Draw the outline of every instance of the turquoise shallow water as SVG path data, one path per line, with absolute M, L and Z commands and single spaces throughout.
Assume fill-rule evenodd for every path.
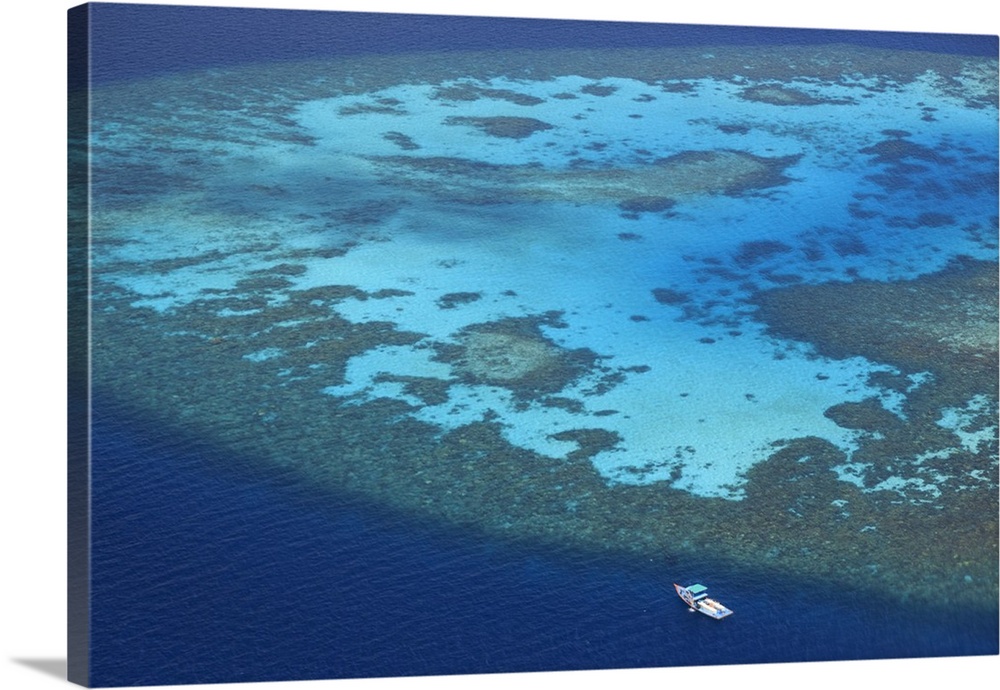
M 386 578 L 386 597 L 407 590 L 384 553 L 446 533 L 406 566 L 420 591 L 458 581 L 482 607 L 441 600 L 442 624 L 476 632 L 478 642 L 393 658 L 354 652 L 355 666 L 318 656 L 312 665 L 266 657 L 241 680 L 692 663 L 666 642 L 660 613 L 671 579 L 708 579 L 766 627 L 790 625 L 774 617 L 774 602 L 800 597 L 823 641 L 791 649 L 731 641 L 696 664 L 995 652 L 997 631 L 983 621 L 996 611 L 996 446 L 997 65 L 980 56 L 804 41 L 793 32 L 769 45 L 622 46 L 594 40 L 551 49 L 360 55 L 227 65 L 184 64 L 164 76 L 121 74 L 95 85 L 89 147 L 93 165 L 90 229 L 92 381 L 106 420 L 94 443 L 108 442 L 107 495 L 99 496 L 97 577 L 131 582 L 98 617 L 94 635 L 110 650 L 134 627 L 152 626 L 147 640 L 186 657 L 192 620 L 220 615 L 218 638 L 240 659 L 252 657 L 234 629 L 271 648 L 274 587 L 290 586 L 289 612 L 344 606 L 352 619 L 379 610 L 358 643 L 376 644 L 392 622 L 376 593 L 351 589 L 369 572 Z M 163 628 L 152 622 L 174 598 L 123 603 L 149 585 L 130 562 L 166 563 L 178 542 L 206 552 L 157 586 L 210 585 L 219 568 L 240 578 L 239 592 L 209 587 L 204 601 Z M 138 512 L 156 534 L 174 511 L 192 521 L 148 548 L 126 538 L 144 486 L 173 486 Z M 406 648 L 440 634 L 427 605 L 415 608 L 388 648 Z M 617 588 L 627 589 L 608 616 L 554 591 Z M 526 600 L 505 635 L 527 626 L 538 647 L 502 644 L 495 626 L 520 591 Z M 908 606 L 906 631 L 877 644 L 867 632 L 897 606 Z M 176 440 L 180 467 L 143 466 L 160 436 Z M 611 651 L 593 662 L 589 634 L 557 646 L 575 615 Z M 292 619 L 296 634 L 351 642 L 310 615 Z M 208 646 L 190 669 L 222 681 L 233 675 Z M 368 519 L 390 523 L 371 552 L 359 551 Z M 780 592 L 739 599 L 747 581 L 789 583 Z M 132 668 L 108 663 L 108 679 L 157 683 Z M 329 571 L 342 569 L 337 602 L 316 593 Z M 190 679 L 169 657 L 150 667 L 179 680 Z M 287 559 L 297 575 L 274 586 L 274 562 Z M 261 525 L 258 544 L 233 535 L 236 524 Z M 645 643 L 621 632 L 636 616 L 646 621 Z M 527 625 L 548 600 L 558 623 Z M 513 568 L 498 585 L 486 573 L 500 562 Z M 467 552 L 469 541 L 491 544 L 488 554 Z M 967 621 L 942 612 L 973 605 Z M 236 551 L 211 555 L 211 544 L 231 543 Z M 853 643 L 836 632 L 846 616 Z M 265 487 L 292 484 L 294 497 Z M 254 603 L 222 613 L 232 599 Z

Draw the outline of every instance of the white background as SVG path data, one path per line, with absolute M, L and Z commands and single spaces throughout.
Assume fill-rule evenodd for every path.
M 0 141 L 0 215 L 2 302 L 0 317 L 0 453 L 3 548 L 0 595 L 0 689 L 22 690 L 61 687 L 65 670 L 65 119 L 65 12 L 76 3 L 22 0 L 7 5 L 0 23 L 3 72 Z M 822 0 L 810 2 L 695 0 L 683 3 L 651 0 L 465 0 L 306 0 L 166 2 L 160 4 L 196 4 L 295 9 L 317 9 L 821 28 L 991 34 L 998 35 L 998 11 L 989 0 L 951 0 L 935 3 Z M 634 688 L 713 688 L 727 686 L 782 688 L 876 688 L 947 688 L 1000 678 L 1000 656 L 951 659 L 775 665 L 572 673 L 201 686 L 208 688 L 259 688 L 263 690 L 352 689 L 505 688 L 515 685 L 530 690 L 565 684 L 584 689 L 613 685 Z

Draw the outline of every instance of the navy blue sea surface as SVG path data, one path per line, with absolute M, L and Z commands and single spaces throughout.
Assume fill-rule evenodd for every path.
M 214 448 L 145 420 L 134 419 L 98 399 L 94 422 L 94 680 L 96 685 L 139 685 L 755 663 L 982 654 L 996 653 L 996 624 L 992 614 L 963 611 L 932 617 L 880 598 L 863 598 L 787 578 L 778 580 L 705 562 L 619 562 L 585 553 L 535 550 L 425 525 L 348 496 L 310 495 L 278 475 L 261 471 L 250 477 L 219 470 Z M 712 592 L 737 612 L 721 623 L 689 612 L 673 592 L 672 575 L 711 581 Z
M 642 46 L 739 45 L 750 44 L 799 45 L 840 43 L 964 54 L 993 55 L 997 51 L 977 36 L 816 29 L 811 31 L 702 25 L 663 25 L 626 22 L 604 22 L 408 14 L 404 15 L 298 10 L 287 11 L 246 8 L 190 7 L 93 3 L 93 83 L 98 84 L 116 80 L 207 67 L 371 53 L 401 53 L 523 48 L 534 49 L 573 47 L 589 48 Z
M 279 469 L 264 453 L 235 455 L 230 446 L 120 397 L 125 385 L 110 393 L 97 386 L 93 409 L 92 683 L 107 686 L 784 662 L 998 653 L 995 600 L 981 609 L 907 606 L 892 592 L 846 588 L 793 574 L 784 577 L 706 555 L 673 555 L 672 544 L 663 544 L 663 558 L 565 546 L 468 529 L 302 478 L 293 467 Z M 94 5 L 93 84 L 106 85 L 202 69 L 361 54 L 376 46 L 385 53 L 440 52 L 496 47 L 529 48 L 841 43 L 969 55 L 996 55 L 995 38 L 847 32 L 810 32 L 504 20 L 113 5 Z M 242 161 L 235 161 L 232 188 L 212 188 L 212 211 L 256 222 L 252 211 L 241 217 L 243 200 L 284 193 L 279 183 L 240 177 Z M 720 622 L 689 612 L 673 592 L 674 583 L 704 582 L 736 615 Z M 747 241 L 736 266 L 760 266 L 780 283 L 787 245 Z M 921 173 L 915 163 L 940 162 L 927 149 L 891 133 L 886 147 L 868 155 L 897 155 L 901 175 Z M 97 197 L 111 215 L 133 201 L 114 172 Z M 129 183 L 168 186 L 159 169 L 137 165 L 120 174 Z M 285 407 L 263 403 L 254 411 L 256 428 L 284 422 Z M 837 239 L 848 275 L 851 261 L 868 251 L 862 239 Z M 644 198 L 621 210 L 628 216 L 664 211 L 661 200 Z M 444 316 L 477 298 L 454 291 L 439 305 Z M 490 187 L 472 169 L 470 188 L 451 187 L 458 198 Z M 280 356 L 266 346 L 235 359 L 263 363 Z M 163 274 L 186 268 L 184 256 L 159 258 Z M 179 360 L 170 378 L 198 377 L 197 366 Z M 654 294 L 660 306 L 672 307 L 681 298 L 666 286 Z M 726 271 L 712 258 L 698 276 L 708 283 Z M 117 362 L 152 354 L 124 342 Z M 159 296 L 154 269 L 143 294 L 152 304 Z M 974 207 L 985 182 L 965 179 Z M 139 314 L 137 332 L 155 329 L 155 317 Z M 362 397 L 344 385 L 330 387 L 349 402 Z M 196 259 L 227 257 L 207 243 Z M 948 222 L 930 215 L 916 225 L 933 229 Z M 172 232 L 171 218 L 158 217 L 148 225 Z M 391 110 L 392 98 L 356 107 Z M 177 153 L 203 132 L 178 136 Z M 856 218 L 878 205 L 859 198 Z M 413 410 L 394 407 L 376 398 L 401 419 Z M 414 142 L 390 131 L 401 150 Z M 227 345 L 221 335 L 207 340 L 218 351 Z M 105 311 L 112 312 L 137 297 L 130 294 Z M 380 299 L 364 292 L 358 303 L 373 305 Z M 511 99 L 510 92 L 495 88 L 490 98 Z M 484 206 L 506 223 L 503 208 Z M 801 253 L 828 251 L 816 242 Z M 620 233 L 623 247 L 640 238 Z M 349 449 L 334 447 L 328 452 L 349 457 Z M 557 331 L 562 325 L 551 319 L 541 325 Z M 178 169 L 179 189 L 190 169 Z M 447 229 L 461 240 L 463 226 Z M 150 383 L 137 376 L 136 390 Z M 462 126 L 477 119 L 456 117 Z M 113 136 L 101 143 L 113 150 Z

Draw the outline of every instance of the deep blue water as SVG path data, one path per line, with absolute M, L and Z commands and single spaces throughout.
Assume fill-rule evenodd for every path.
M 579 48 L 714 45 L 803 45 L 842 43 L 882 48 L 993 56 L 997 54 L 997 36 L 819 29 L 801 29 L 642 23 L 341 12 L 92 3 L 92 83 L 97 84 L 118 80 L 206 67 L 363 54 L 368 53 L 463 50 L 575 47 Z
M 135 685 L 724 664 L 987 654 L 998 652 L 994 617 L 965 611 L 943 619 L 788 578 L 780 581 L 707 562 L 634 562 L 586 553 L 504 543 L 481 535 L 421 524 L 344 495 L 313 494 L 273 472 L 233 466 L 234 459 L 182 434 L 97 402 L 93 425 L 93 539 L 92 680 L 94 685 Z M 736 614 L 722 622 L 688 612 L 672 591 L 672 580 L 704 581 Z

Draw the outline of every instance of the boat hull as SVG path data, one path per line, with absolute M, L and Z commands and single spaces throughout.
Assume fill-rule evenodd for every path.
M 675 590 L 680 598 L 693 610 L 718 620 L 732 615 L 733 611 L 719 602 L 707 596 L 707 588 L 700 584 L 696 584 L 685 587 L 674 583 Z

